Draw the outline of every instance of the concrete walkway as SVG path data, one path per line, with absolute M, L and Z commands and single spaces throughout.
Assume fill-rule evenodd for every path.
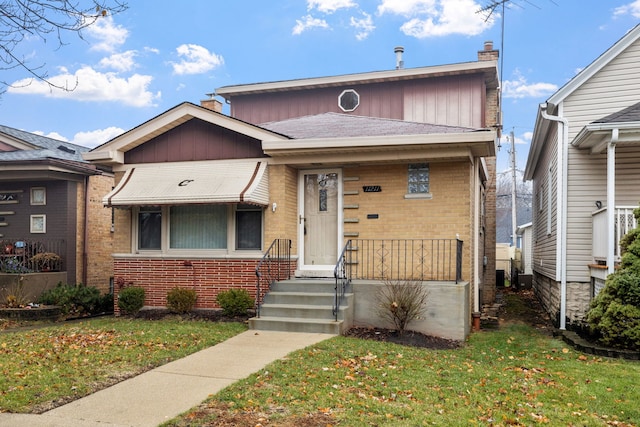
M 0 427 L 38 426 L 43 427 L 110 427 L 156 426 L 188 410 L 225 387 L 261 369 L 268 364 L 298 350 L 332 337 L 328 334 L 282 332 L 249 330 L 219 344 L 152 370 L 40 415 L 10 414 L 0 414 Z

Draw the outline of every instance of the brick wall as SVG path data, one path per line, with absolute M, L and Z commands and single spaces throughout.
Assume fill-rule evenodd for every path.
M 376 165 L 345 168 L 344 197 L 345 240 L 349 238 L 372 239 L 410 239 L 414 238 L 429 239 L 455 239 L 457 235 L 463 240 L 463 280 L 471 280 L 471 262 L 472 238 L 471 234 L 472 218 L 472 200 L 473 190 L 470 180 L 470 164 L 464 161 L 459 162 L 430 162 L 430 190 L 432 199 L 406 199 L 407 190 L 408 168 L 407 164 Z M 381 192 L 364 192 L 362 186 L 381 186 Z M 378 219 L 367 218 L 371 214 L 378 214 Z
M 297 254 L 297 228 L 298 208 L 297 204 L 298 180 L 298 170 L 286 165 L 270 165 L 268 170 L 269 176 L 269 190 L 270 204 L 265 211 L 264 250 L 267 249 L 274 239 L 283 238 L 292 239 L 292 254 Z M 272 208 L 274 202 L 277 205 L 275 213 Z
M 194 260 L 159 258 L 116 257 L 114 261 L 114 275 L 116 283 L 122 282 L 129 286 L 137 286 L 145 288 L 145 306 L 166 307 L 166 295 L 172 288 L 179 287 L 195 290 L 198 297 L 195 308 L 218 308 L 216 301 L 216 296 L 220 291 L 236 288 L 246 289 L 254 299 L 256 292 L 256 281 L 255 268 L 260 259 L 206 259 Z M 116 284 L 115 297 L 115 308 L 118 312 L 117 301 L 119 286 Z
M 88 239 L 86 259 L 86 284 L 97 288 L 104 292 L 109 292 L 110 280 L 113 275 L 113 260 L 112 256 L 114 235 L 111 231 L 112 217 L 112 210 L 103 206 L 102 199 L 112 188 L 114 184 L 113 177 L 109 175 L 89 176 L 88 191 L 89 198 L 87 207 L 88 215 L 87 233 Z

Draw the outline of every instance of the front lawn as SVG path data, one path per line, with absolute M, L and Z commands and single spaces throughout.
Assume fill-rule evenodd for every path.
M 473 333 L 464 348 L 452 350 L 428 350 L 354 338 L 337 337 L 298 352 L 225 389 L 201 405 L 165 425 L 172 426 L 211 425 L 222 426 L 242 425 L 285 426 L 420 426 L 427 425 L 450 426 L 528 426 L 544 424 L 552 426 L 636 426 L 640 421 L 640 363 L 600 358 L 582 354 L 566 347 L 565 343 L 524 324 L 511 323 L 496 331 Z
M 125 379 L 218 343 L 246 330 L 245 324 L 233 322 L 183 321 L 178 319 L 157 321 L 110 317 L 56 325 L 24 331 L 0 333 L 0 412 L 41 412 L 91 393 Z

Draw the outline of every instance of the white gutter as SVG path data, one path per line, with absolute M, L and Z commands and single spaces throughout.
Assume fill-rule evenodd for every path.
M 560 255 L 560 260 L 559 264 L 560 270 L 561 294 L 560 301 L 560 330 L 566 330 L 567 272 L 567 225 L 568 203 L 567 201 L 568 177 L 568 120 L 560 116 L 554 116 L 547 114 L 548 103 L 539 105 L 541 114 L 544 119 L 561 123 L 563 128 L 558 140 L 558 180 L 561 184 L 558 187 L 558 201 L 557 220 L 560 230 L 558 251 Z M 557 267 L 559 262 L 556 262 Z
M 614 220 L 615 210 L 615 148 L 619 135 L 619 129 L 616 128 L 611 131 L 611 139 L 607 146 L 607 226 L 608 230 L 607 243 L 607 274 L 613 274 L 614 270 L 614 244 L 616 246 Z

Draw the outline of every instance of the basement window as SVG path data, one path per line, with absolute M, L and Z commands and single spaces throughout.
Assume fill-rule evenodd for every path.
M 340 95 L 338 101 L 339 107 L 345 112 L 350 112 L 355 110 L 359 106 L 360 96 L 356 91 L 352 89 L 348 89 L 343 91 Z

